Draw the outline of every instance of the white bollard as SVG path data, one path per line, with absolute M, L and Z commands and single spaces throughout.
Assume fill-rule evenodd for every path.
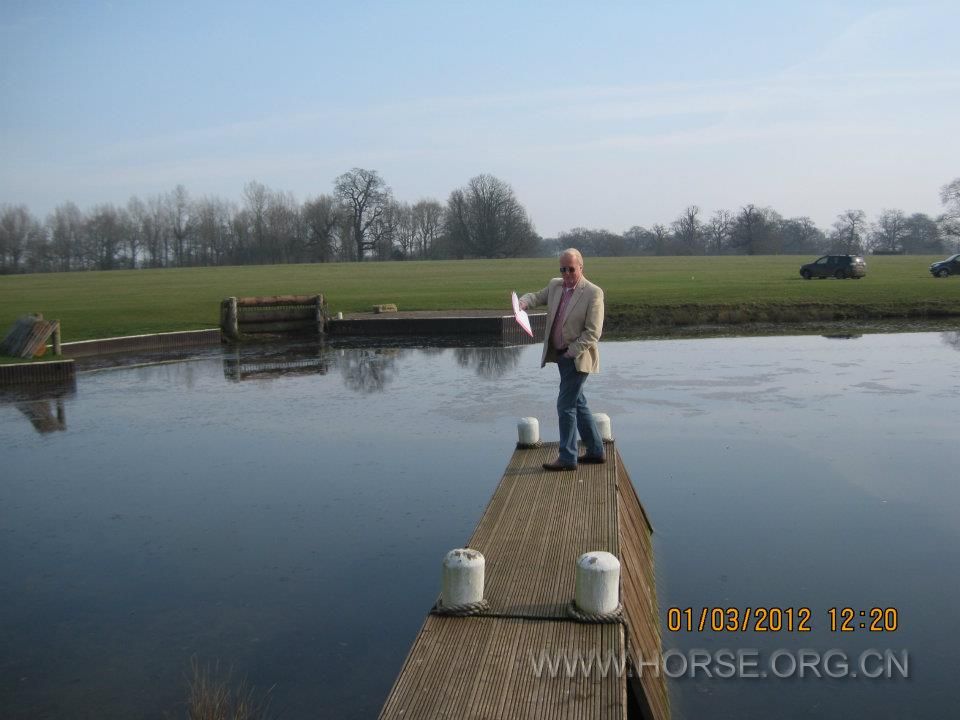
M 603 441 L 612 441 L 613 439 L 610 419 L 608 415 L 603 413 L 594 413 L 593 417 L 601 437 Z
M 593 551 L 581 555 L 577 562 L 575 581 L 575 603 L 582 612 L 597 615 L 602 615 L 615 611 L 619 605 L 620 562 L 613 554 L 603 551 Z
M 530 446 L 535 445 L 540 441 L 539 426 L 538 418 L 533 417 L 526 417 L 519 420 L 518 425 L 518 441 L 520 445 Z
M 339 320 L 343 320 L 343 314 L 342 312 L 338 312 L 336 316 L 336 319 Z
M 445 557 L 443 563 L 441 598 L 441 606 L 450 607 L 477 603 L 483 601 L 484 583 L 485 559 L 479 551 L 468 549 L 452 549 Z

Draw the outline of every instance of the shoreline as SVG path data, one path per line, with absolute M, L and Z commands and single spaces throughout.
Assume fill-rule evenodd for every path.
M 791 323 L 747 322 L 735 324 L 710 324 L 662 326 L 650 327 L 625 326 L 605 331 L 602 340 L 686 339 L 721 337 L 765 337 L 811 335 L 822 335 L 826 337 L 851 337 L 868 334 L 881 334 L 960 331 L 960 316 L 927 319 L 893 318 L 866 320 L 842 320 L 815 322 L 811 321 Z
M 847 306 L 782 307 L 764 306 L 711 306 L 685 305 L 681 306 L 622 310 L 614 308 L 606 313 L 603 336 L 605 340 L 657 339 L 692 339 L 704 337 L 742 337 L 815 334 L 837 336 L 880 333 L 960 331 L 960 314 L 941 308 L 900 307 L 900 312 L 866 313 Z M 116 355 L 128 350 L 148 349 L 130 345 L 130 341 L 145 341 L 158 346 L 150 349 L 162 350 L 160 340 L 207 336 L 202 344 L 212 344 L 211 335 L 220 329 L 206 328 L 184 331 L 172 331 L 106 338 L 91 338 L 64 343 L 64 358 L 91 355 Z M 442 311 L 430 310 L 402 312 L 397 314 L 348 313 L 344 319 L 406 317 L 413 316 L 443 318 L 509 317 L 509 313 L 493 310 L 452 310 Z M 0 356 L 0 365 L 48 362 L 56 359 L 48 354 L 40 358 L 24 359 Z M 407 339 L 422 342 L 438 336 L 434 333 L 425 333 L 416 337 L 403 334 Z M 84 348 L 85 352 L 69 353 L 71 347 Z M 386 336 L 372 335 L 364 340 L 373 341 Z M 452 336 L 447 332 L 442 338 L 448 343 Z
M 623 327 L 603 333 L 601 342 L 655 341 L 819 335 L 833 339 L 852 339 L 871 334 L 950 332 L 960 333 L 960 318 L 943 318 L 922 320 L 897 318 L 871 321 L 844 321 L 793 323 L 758 323 Z M 192 344 L 185 346 L 135 350 L 128 345 L 126 350 L 87 354 L 76 359 L 64 358 L 54 361 L 48 358 L 39 358 L 32 361 L 14 360 L 8 364 L 1 357 L 0 388 L 8 391 L 45 386 L 50 366 L 63 366 L 70 373 L 85 374 L 102 370 L 190 361 L 231 346 L 218 342 L 214 344 Z M 232 347 L 311 343 L 325 345 L 331 348 L 370 347 L 400 348 L 407 347 L 491 347 L 490 343 L 478 336 L 457 337 L 436 335 L 419 337 L 406 335 L 386 336 L 365 336 L 289 337 L 259 338 L 254 342 L 236 344 Z M 495 347 L 521 347 L 506 342 Z M 124 344 L 127 337 L 110 338 Z M 47 366 L 46 372 L 38 374 L 39 366 Z

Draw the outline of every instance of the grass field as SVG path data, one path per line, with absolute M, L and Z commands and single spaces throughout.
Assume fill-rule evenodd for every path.
M 558 272 L 556 259 L 525 259 L 224 267 L 0 276 L 0 333 L 17 317 L 28 312 L 42 312 L 47 319 L 61 319 L 64 341 L 153 332 L 217 327 L 220 299 L 230 296 L 325 293 L 331 313 L 369 310 L 373 304 L 395 302 L 401 310 L 490 309 L 508 311 L 510 290 L 521 292 L 540 289 Z M 800 264 L 813 258 L 789 256 L 738 257 L 691 257 L 587 258 L 584 274 L 605 289 L 609 329 L 626 329 L 652 324 L 734 323 L 752 321 L 780 322 L 861 318 L 960 316 L 960 278 L 933 279 L 927 266 L 940 257 L 868 257 L 868 276 L 860 280 L 802 280 L 798 273 Z

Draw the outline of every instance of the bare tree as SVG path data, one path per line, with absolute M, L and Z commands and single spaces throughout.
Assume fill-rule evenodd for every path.
M 706 237 L 705 249 L 708 254 L 723 254 L 728 248 L 733 227 L 733 220 L 731 214 L 728 210 L 718 210 L 711 217 L 704 230 Z
M 370 241 L 372 245 L 374 257 L 378 260 L 398 259 L 402 256 L 397 246 L 398 242 L 398 236 L 401 231 L 403 209 L 399 204 L 391 200 L 384 205 L 383 211 L 370 226 Z
M 836 252 L 851 254 L 861 254 L 865 251 L 867 226 L 865 213 L 861 210 L 852 209 L 839 214 L 833 225 L 833 230 L 830 235 L 831 247 Z
M 127 203 L 127 213 L 129 225 L 126 241 L 129 256 L 127 260 L 131 269 L 137 268 L 138 252 L 147 245 L 146 239 L 149 231 L 148 222 L 149 213 L 145 204 L 138 197 L 132 196 Z
M 0 210 L 0 273 L 14 273 L 20 271 L 23 256 L 27 249 L 28 242 L 41 230 L 39 224 L 29 211 L 26 205 L 3 206 Z
M 639 255 L 644 253 L 651 245 L 651 232 L 641 226 L 633 226 L 627 230 L 623 234 L 625 246 L 625 253 L 629 255 Z
M 267 261 L 273 263 L 298 261 L 302 256 L 305 235 L 299 212 L 299 207 L 291 193 L 272 192 L 268 194 L 266 214 Z
M 58 271 L 66 271 L 82 268 L 83 257 L 82 246 L 84 219 L 83 215 L 77 206 L 71 201 L 57 207 L 47 218 L 47 226 L 49 235 L 51 239 L 52 253 L 56 259 Z
M 222 265 L 233 250 L 233 229 L 231 219 L 237 213 L 231 204 L 216 197 L 205 197 L 195 203 L 193 213 L 195 217 L 194 230 L 198 255 L 197 260 L 201 265 Z
M 192 232 L 191 203 L 186 188 L 182 184 L 176 186 L 173 192 L 168 195 L 167 200 L 170 226 L 174 241 L 174 258 L 177 266 L 182 267 L 190 264 L 188 242 Z
M 121 258 L 120 254 L 125 242 L 130 223 L 126 212 L 110 204 L 105 204 L 95 207 L 85 223 L 85 235 L 87 251 L 95 267 L 102 270 L 108 270 L 115 269 Z
M 458 257 L 481 257 L 488 258 L 530 256 L 535 254 L 539 239 L 525 210 L 519 202 L 508 184 L 490 175 L 483 174 L 472 178 L 467 185 L 452 192 L 448 200 L 445 221 L 446 233 Z
M 823 233 L 808 216 L 784 220 L 780 223 L 781 249 L 784 254 L 800 254 L 819 253 L 825 249 L 826 241 Z
M 338 205 L 339 210 L 338 215 L 338 220 L 334 228 L 335 247 L 337 250 L 337 258 L 341 261 L 356 261 L 356 246 L 353 240 L 353 225 L 352 216 L 343 211 L 343 207 Z
M 368 250 L 375 250 L 378 239 L 373 237 L 371 229 L 383 214 L 391 196 L 390 189 L 376 171 L 355 168 L 338 177 L 335 182 L 334 194 L 346 214 L 350 219 L 350 226 L 357 260 L 362 262 Z
M 960 177 L 959 177 L 946 184 L 941 188 L 940 195 L 941 203 L 945 206 L 947 215 L 956 220 L 960 220 Z
M 421 258 L 432 257 L 436 243 L 442 233 L 444 209 L 441 203 L 431 199 L 422 199 L 412 206 L 413 241 L 416 253 Z
M 574 227 L 576 228 L 559 233 L 557 240 L 558 246 L 565 248 L 573 247 L 579 250 L 586 256 L 594 256 L 596 253 L 594 245 L 593 231 L 587 228 L 581 227 Z
M 259 264 L 287 262 L 297 262 L 305 259 L 308 229 L 301 214 L 301 208 L 290 193 L 276 192 L 259 182 L 251 181 L 244 186 L 245 207 L 233 218 L 231 235 L 236 244 L 234 254 L 238 262 Z
M 595 257 L 606 256 L 622 256 L 627 254 L 627 241 L 625 237 L 604 229 L 591 229 L 579 227 L 560 233 L 557 242 L 561 248 L 575 247 L 585 254 Z
M 943 243 L 938 223 L 924 213 L 914 213 L 905 220 L 905 234 L 903 240 L 904 251 L 909 254 L 937 254 L 943 252 Z
M 945 213 L 937 219 L 940 232 L 945 248 L 952 252 L 960 252 L 960 218 L 954 218 Z
M 903 241 L 907 234 L 906 217 L 902 210 L 890 209 L 884 209 L 880 214 L 877 220 L 873 225 L 870 234 L 870 246 L 873 251 L 888 254 L 898 254 L 904 251 Z
M 415 255 L 416 231 L 413 210 L 410 204 L 405 202 L 399 203 L 393 203 L 394 216 L 393 221 L 394 230 L 393 235 L 393 243 L 395 252 L 400 259 L 410 259 Z
M 248 249 L 254 262 L 264 262 L 268 254 L 266 232 L 266 214 L 270 191 L 265 185 L 255 181 L 251 181 L 244 186 L 244 195 L 252 247 Z
M 593 242 L 595 250 L 597 256 L 616 257 L 622 257 L 630 254 L 628 240 L 624 235 L 615 233 L 605 229 L 595 231 Z
M 694 204 L 684 210 L 683 214 L 674 221 L 671 226 L 673 239 L 673 246 L 674 254 L 681 255 L 698 255 L 703 253 L 705 248 L 703 227 L 699 218 L 700 208 Z
M 731 233 L 731 246 L 748 255 L 765 254 L 766 249 L 769 245 L 769 227 L 761 209 L 751 203 L 741 208 L 735 219 Z
M 150 256 L 149 265 L 153 267 L 165 267 L 169 265 L 169 255 L 171 235 L 170 226 L 170 220 L 165 197 L 158 195 L 147 200 L 146 207 L 147 214 L 143 219 L 144 224 L 143 233 L 146 253 Z
M 55 268 L 55 258 L 46 232 L 42 224 L 34 218 L 27 237 L 24 258 L 25 271 L 30 273 L 49 272 Z
M 668 254 L 668 247 L 672 239 L 668 229 L 663 224 L 657 223 L 651 227 L 648 239 L 648 251 L 652 254 L 660 256 Z
M 252 262 L 252 258 L 254 254 L 252 232 L 253 220 L 251 212 L 248 208 L 243 208 L 234 214 L 230 222 L 231 236 L 233 240 L 232 255 L 232 261 L 241 264 Z
M 960 177 L 959 177 L 941 187 L 940 196 L 941 202 L 945 208 L 945 214 L 938 219 L 941 236 L 945 242 L 951 244 L 953 251 L 960 251 Z
M 306 235 L 305 242 L 308 260 L 322 263 L 331 261 L 337 251 L 337 235 L 335 231 L 341 217 L 339 209 L 334 198 L 328 195 L 321 195 L 314 199 L 306 201 L 302 206 L 301 213 L 306 229 Z

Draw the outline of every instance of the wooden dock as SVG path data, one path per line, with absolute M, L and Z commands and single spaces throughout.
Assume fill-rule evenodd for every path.
M 605 673 L 597 661 L 587 673 L 577 660 L 639 658 L 646 663 L 660 658 L 660 636 L 651 544 L 652 528 L 613 442 L 607 444 L 608 463 L 582 466 L 575 472 L 549 473 L 540 466 L 556 457 L 557 443 L 516 450 L 467 548 L 479 550 L 486 558 L 485 611 L 469 618 L 429 614 L 381 711 L 380 720 L 432 718 L 468 719 L 573 718 L 584 720 L 599 718 L 669 718 L 669 704 L 664 677 L 647 667 L 643 673 L 619 673 L 615 662 Z M 585 624 L 568 617 L 567 607 L 574 594 L 575 563 L 582 553 L 599 550 L 610 552 L 621 560 L 622 621 L 610 624 Z M 559 661 L 558 672 L 550 673 L 549 661 Z M 545 659 L 538 674 L 534 666 Z M 567 673 L 566 660 L 575 671 Z

